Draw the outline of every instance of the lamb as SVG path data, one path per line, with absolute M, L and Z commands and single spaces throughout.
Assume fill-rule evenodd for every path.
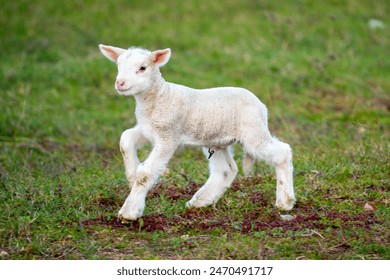
M 135 115 L 137 120 L 136 126 L 123 132 L 120 139 L 120 150 L 124 159 L 125 172 L 131 191 L 120 210 L 118 216 L 124 222 L 142 217 L 145 206 L 145 199 L 148 192 L 155 184 L 179 145 L 190 145 L 201 146 L 209 162 L 209 178 L 187 203 L 185 207 L 202 207 L 215 204 L 230 186 L 237 174 L 238 168 L 233 158 L 232 145 L 236 143 L 241 144 L 245 152 L 243 163 L 244 174 L 248 174 L 255 159 L 264 160 L 275 168 L 277 180 L 275 206 L 284 210 L 293 209 L 294 201 L 292 151 L 289 145 L 280 141 L 271 135 L 268 128 L 267 108 L 255 95 L 246 89 L 233 87 L 223 87 L 198 90 L 181 85 L 167 82 L 163 79 L 159 68 L 163 66 L 170 60 L 171 49 L 152 51 L 134 47 L 126 49 L 99 44 L 99 48 L 103 55 L 117 64 L 118 70 L 115 85 L 116 92 L 124 96 L 133 96 L 136 101 Z M 141 164 L 137 156 L 137 148 L 149 141 L 153 148 L 146 160 Z

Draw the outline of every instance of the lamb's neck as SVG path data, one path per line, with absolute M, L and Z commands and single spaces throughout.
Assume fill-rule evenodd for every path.
M 171 98 L 171 94 L 170 85 L 163 78 L 160 73 L 155 77 L 152 83 L 151 87 L 146 91 L 142 93 L 135 96 L 136 104 L 136 110 L 140 113 L 145 113 L 149 116 L 157 107 L 163 106 L 169 102 L 167 101 Z
M 169 91 L 169 87 L 163 77 L 159 73 L 154 79 L 149 89 L 142 93 L 135 96 L 136 98 L 137 103 L 146 103 L 153 102 L 157 99 L 164 98 Z

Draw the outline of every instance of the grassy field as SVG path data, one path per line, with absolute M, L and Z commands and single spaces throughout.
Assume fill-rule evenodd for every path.
M 389 160 L 390 106 L 390 1 L 312 1 L 308 0 L 286 1 L 195 1 L 110 1 L 6 1 L 1 1 L 0 24 L 0 259 L 390 259 Z M 98 52 L 98 43 L 123 47 L 142 46 L 149 49 L 172 48 L 173 55 L 168 65 L 162 69 L 165 80 L 197 88 L 220 86 L 242 86 L 254 92 L 268 107 L 271 132 L 291 145 L 294 151 L 294 175 L 297 205 L 289 214 L 295 216 L 293 221 L 283 221 L 273 204 L 275 199 L 275 179 L 273 170 L 261 162 L 257 163 L 250 177 L 244 177 L 241 170 L 233 185 L 215 206 L 187 211 L 184 204 L 208 177 L 207 163 L 199 148 L 182 148 L 169 163 L 168 170 L 148 196 L 145 216 L 139 221 L 124 226 L 115 217 L 129 191 L 118 145 L 121 132 L 135 124 L 133 99 L 117 96 L 113 87 L 117 69 Z M 372 28 L 368 22 L 373 19 L 382 20 L 384 27 Z M 236 162 L 241 165 L 241 149 L 236 147 Z M 139 157 L 145 159 L 151 148 L 140 150 Z

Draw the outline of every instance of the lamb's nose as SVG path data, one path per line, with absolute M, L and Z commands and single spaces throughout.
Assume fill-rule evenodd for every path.
M 117 87 L 120 88 L 124 86 L 125 85 L 125 81 L 123 80 L 117 80 L 116 83 Z

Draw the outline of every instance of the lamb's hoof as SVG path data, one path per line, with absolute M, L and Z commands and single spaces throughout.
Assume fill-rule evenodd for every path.
M 118 214 L 118 218 L 121 222 L 123 224 L 127 224 L 131 222 L 131 221 L 135 221 L 136 220 L 142 216 L 142 214 L 140 215 L 133 215 L 125 213 L 123 213 L 119 212 Z
M 124 219 L 123 216 L 119 215 L 118 216 L 118 220 L 123 224 L 130 224 L 131 222 L 131 220 Z
M 193 203 L 192 205 L 191 201 L 187 201 L 189 202 L 186 202 L 185 207 L 188 208 L 194 208 Z
M 186 208 L 197 208 L 206 207 L 211 205 L 215 203 L 214 201 L 199 199 L 199 198 L 195 200 L 192 199 L 186 203 Z
M 199 208 L 207 206 L 206 204 L 201 202 L 202 201 L 198 200 L 193 201 L 191 200 L 186 203 L 186 208 Z
M 131 207 L 131 204 L 130 204 L 126 201 L 120 210 L 118 214 L 118 218 L 123 222 L 121 223 L 129 223 L 130 221 L 134 221 L 141 217 L 142 217 L 144 208 L 142 205 L 138 207 Z
M 295 199 L 293 198 L 291 198 L 286 201 L 287 202 L 276 201 L 275 206 L 281 210 L 286 210 L 286 211 L 290 210 L 294 207 L 295 201 Z

